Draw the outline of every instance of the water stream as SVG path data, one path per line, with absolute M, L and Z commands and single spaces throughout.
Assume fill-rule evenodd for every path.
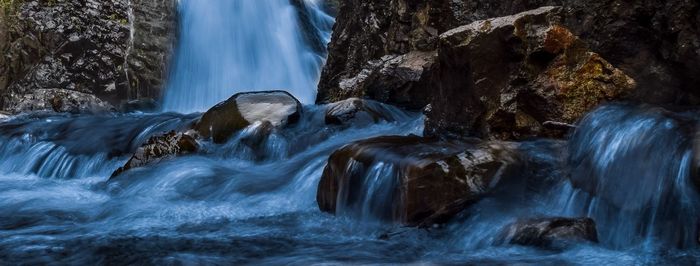
M 303 43 L 295 11 L 287 0 L 244 1 L 210 0 L 207 6 L 196 0 L 180 0 L 181 38 L 164 108 L 178 113 L 73 115 L 25 114 L 0 123 L 0 264 L 121 264 L 190 265 L 354 263 L 393 263 L 529 265 L 695 265 L 700 263 L 697 240 L 698 196 L 691 179 L 693 139 L 698 114 L 691 112 L 672 113 L 655 107 L 618 104 L 604 106 L 587 116 L 567 140 L 533 140 L 522 143 L 520 149 L 531 164 L 520 174 L 524 183 L 515 190 L 498 191 L 473 205 L 445 226 L 427 229 L 406 228 L 380 220 L 395 180 L 396 166 L 380 162 L 368 169 L 361 202 L 339 208 L 338 217 L 318 211 L 315 192 L 330 153 L 351 142 L 377 136 L 423 134 L 423 116 L 387 106 L 382 111 L 391 112 L 396 121 L 333 127 L 324 123 L 325 106 L 311 105 L 323 55 Z M 307 104 L 298 124 L 275 131 L 255 148 L 242 142 L 256 125 L 238 133 L 225 144 L 204 143 L 200 152 L 129 171 L 111 181 L 111 173 L 125 163 L 136 149 L 152 135 L 189 127 L 201 114 L 179 114 L 205 110 L 236 92 L 284 87 Z M 582 243 L 558 249 L 544 249 L 504 244 L 500 237 L 505 226 L 524 217 L 585 217 L 596 220 L 600 243 Z M 332 23 L 313 0 L 306 7 L 317 12 L 316 23 Z M 329 33 L 321 29 L 320 35 L 327 39 Z

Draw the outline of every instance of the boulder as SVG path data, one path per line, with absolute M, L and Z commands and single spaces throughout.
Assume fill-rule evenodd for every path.
M 145 144 L 140 147 L 124 166 L 118 169 L 112 174 L 111 178 L 115 178 L 123 173 L 132 169 L 154 164 L 164 160 L 171 159 L 177 156 L 197 152 L 199 145 L 196 140 L 196 135 L 194 132 L 178 133 L 173 131 L 162 135 L 151 137 Z
M 533 137 L 562 137 L 567 131 L 550 130 L 543 125 L 549 122 L 573 124 L 589 111 L 601 103 L 623 98 L 637 86 L 634 80 L 593 52 L 579 39 L 558 23 L 561 10 L 556 7 L 544 7 L 511 16 L 479 21 L 453 29 L 441 35 L 439 45 L 439 68 L 436 73 L 435 83 L 436 89 L 426 113 L 426 134 L 430 136 L 441 135 L 472 136 L 492 139 L 515 140 Z
M 216 143 L 225 143 L 236 132 L 247 127 L 256 122 L 269 121 L 273 126 L 278 128 L 295 123 L 301 118 L 302 106 L 300 102 L 290 94 L 284 91 L 267 91 L 265 92 L 249 92 L 237 94 L 208 110 L 196 124 L 194 128 L 203 138 L 210 138 Z
M 363 125 L 375 123 L 382 121 L 392 122 L 407 117 L 407 114 L 403 111 L 397 108 L 390 106 L 388 106 L 376 101 L 357 98 L 352 98 L 326 105 L 325 119 L 325 123 L 329 125 Z
M 595 220 L 588 218 L 544 218 L 542 219 L 530 219 L 518 221 L 510 225 L 504 230 L 502 238 L 505 242 L 509 244 L 547 248 L 553 248 L 562 247 L 568 244 L 580 242 L 598 242 L 597 230 Z
M 111 105 L 101 100 L 94 95 L 75 91 L 58 89 L 36 89 L 33 93 L 20 95 L 15 94 L 5 95 L 5 102 L 11 104 L 5 105 L 5 110 L 15 114 L 24 112 L 39 111 L 51 111 L 63 113 L 95 113 L 113 111 L 114 109 Z
M 376 218 L 419 227 L 445 222 L 470 204 L 492 191 L 517 168 L 519 159 L 515 151 L 515 144 L 509 143 L 472 141 L 468 142 L 455 142 L 441 141 L 414 136 L 403 137 L 390 136 L 364 140 L 347 145 L 332 154 L 324 171 L 318 188 L 317 199 L 320 210 L 331 213 Z

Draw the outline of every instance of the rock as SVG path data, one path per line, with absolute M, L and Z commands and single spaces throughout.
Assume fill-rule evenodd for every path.
M 323 70 L 318 92 L 317 103 L 326 103 L 338 101 L 351 97 L 364 97 L 412 108 L 422 108 L 427 102 L 424 92 L 429 90 L 418 89 L 415 83 L 426 80 L 430 73 L 426 70 L 432 65 L 438 32 L 442 30 L 440 19 L 441 14 L 432 12 L 432 1 L 412 1 L 408 4 L 403 1 L 368 1 L 352 0 L 350 1 L 339 1 L 339 11 L 329 49 L 329 58 Z M 408 52 L 415 52 L 408 56 Z M 387 73 L 386 77 L 380 76 Z
M 567 132 L 547 130 L 542 124 L 549 121 L 572 124 L 601 103 L 622 98 L 636 87 L 635 81 L 588 49 L 585 44 L 557 22 L 560 9 L 555 7 L 544 7 L 511 16 L 479 21 L 448 31 L 440 36 L 439 53 L 440 67 L 436 74 L 436 92 L 433 96 L 426 122 L 426 134 L 431 136 L 440 135 L 473 136 L 493 139 L 514 140 L 535 137 L 561 137 Z
M 302 110 L 302 106 L 299 101 L 286 91 L 268 91 L 266 92 L 254 92 L 240 93 L 208 110 L 193 128 L 205 138 L 210 138 L 216 143 L 224 143 L 236 132 L 256 122 L 268 121 L 275 127 L 283 127 L 289 124 L 296 123 L 300 118 Z
M 401 55 L 387 55 L 378 60 L 371 61 L 355 76 L 342 79 L 338 83 L 339 90 L 332 90 L 333 94 L 324 96 L 327 100 L 341 100 L 350 97 L 364 97 L 413 109 L 419 109 L 426 105 L 430 98 L 430 85 L 433 67 L 437 59 L 437 52 L 423 52 L 416 51 Z
M 127 99 L 131 100 L 138 99 L 158 99 L 164 94 L 165 84 L 168 74 L 168 66 L 172 56 L 177 39 L 178 31 L 178 0 L 163 0 L 159 1 L 147 0 L 129 0 L 132 15 L 129 23 L 131 36 L 126 53 L 126 66 L 129 89 Z
M 5 97 L 9 95 L 18 96 L 32 94 L 37 90 L 54 89 L 70 90 L 93 95 L 105 102 L 116 106 L 123 100 L 159 96 L 168 63 L 168 55 L 176 33 L 176 0 L 152 1 L 133 1 L 119 0 L 109 1 L 81 0 L 49 1 L 25 0 L 11 2 L 10 8 L 2 5 L 4 18 L 0 20 L 0 66 L 0 110 L 7 110 L 6 106 L 13 106 L 18 104 L 10 101 L 24 97 Z
M 177 156 L 196 152 L 199 148 L 194 132 L 178 133 L 173 131 L 163 135 L 151 137 L 148 142 L 141 146 L 124 166 L 115 171 L 110 178 L 115 178 L 123 173 L 132 169 L 154 164 L 164 160 L 171 159 Z
M 422 227 L 446 221 L 469 205 L 495 189 L 516 168 L 519 159 L 514 151 L 514 144 L 493 142 L 452 142 L 433 140 L 415 136 L 403 137 L 388 136 L 359 141 L 346 146 L 331 155 L 318 187 L 317 200 L 321 211 L 338 214 L 345 213 L 363 216 L 369 213 L 374 217 L 408 225 Z
M 562 247 L 572 243 L 583 242 L 592 242 L 597 243 L 598 241 L 596 225 L 594 220 L 589 218 L 579 218 L 575 219 L 567 218 L 545 218 L 543 219 L 536 219 L 522 220 L 508 226 L 503 233 L 503 239 L 509 244 L 547 248 L 553 248 Z
M 558 0 L 517 0 L 508 2 L 489 0 L 413 0 L 379 1 L 348 0 L 340 2 L 336 25 L 330 45 L 330 54 L 319 85 L 319 102 L 324 103 L 341 100 L 340 81 L 359 75 L 370 61 L 374 61 L 386 56 L 403 55 L 412 51 L 433 51 L 437 46 L 437 36 L 453 28 L 479 20 L 510 15 L 545 6 L 563 6 L 561 25 L 590 45 L 591 49 L 625 72 L 638 82 L 639 87 L 629 95 L 629 99 L 656 104 L 696 104 L 700 102 L 700 76 L 697 71 L 700 67 L 700 1 L 670 0 L 629 1 L 623 0 L 599 1 Z
M 325 123 L 329 125 L 362 125 L 371 124 L 383 121 L 393 122 L 407 117 L 406 113 L 401 110 L 383 104 L 375 101 L 356 98 L 352 98 L 327 105 L 327 109 L 325 115 Z
M 32 93 L 20 95 L 12 94 L 5 96 L 5 101 L 10 104 L 5 106 L 6 110 L 15 114 L 24 112 L 39 111 L 51 111 L 65 113 L 96 113 L 113 111 L 114 109 L 111 105 L 99 99 L 93 95 L 69 90 L 53 89 L 36 89 Z

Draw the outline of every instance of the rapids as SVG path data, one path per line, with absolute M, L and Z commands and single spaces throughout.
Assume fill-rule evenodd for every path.
M 653 108 L 614 105 L 601 108 L 584 120 L 569 141 L 535 140 L 523 144 L 522 149 L 532 161 L 531 169 L 521 174 L 528 184 L 506 194 L 494 194 L 466 210 L 449 224 L 428 230 L 406 228 L 372 219 L 371 210 L 386 205 L 381 186 L 391 170 L 391 165 L 378 165 L 367 183 L 369 191 L 360 212 L 342 213 L 337 217 L 319 212 L 315 200 L 316 189 L 328 156 L 336 149 L 353 141 L 381 135 L 422 134 L 422 116 L 387 107 L 400 120 L 370 125 L 345 127 L 324 125 L 325 106 L 306 106 L 300 124 L 276 132 L 266 139 L 258 151 L 248 150 L 238 141 L 253 130 L 244 130 L 224 145 L 206 144 L 203 152 L 131 171 L 110 181 L 110 173 L 124 163 L 137 146 L 155 133 L 187 127 L 198 116 L 169 113 L 79 116 L 34 114 L 15 117 L 0 125 L 0 258 L 5 263 L 41 264 L 54 262 L 76 264 L 113 263 L 178 264 L 274 264 L 411 262 L 452 264 L 475 263 L 556 265 L 567 264 L 604 264 L 616 261 L 623 265 L 698 263 L 695 241 L 678 239 L 679 235 L 695 237 L 696 194 L 689 183 L 689 161 L 683 159 L 692 148 L 682 126 L 693 116 L 674 118 Z M 581 244 L 557 250 L 546 250 L 500 244 L 498 238 L 503 227 L 519 218 L 539 216 L 590 216 L 599 223 L 600 244 Z M 585 189 L 576 189 L 569 180 L 569 169 L 574 170 L 572 178 L 596 178 L 600 197 L 591 196 Z M 648 186 L 656 188 L 634 196 L 605 198 L 608 186 L 641 189 Z M 617 200 L 627 204 L 628 212 L 609 211 Z M 650 169 L 661 170 L 663 175 L 647 175 L 655 178 L 639 179 Z M 646 162 L 637 161 L 636 155 L 645 157 Z M 626 169 L 623 175 L 613 170 Z M 379 188 L 370 189 L 376 181 Z
M 0 120 L 0 264 L 65 264 L 82 265 L 107 264 L 192 265 L 349 263 L 354 264 L 390 263 L 532 265 L 656 265 L 699 264 L 698 239 L 698 196 L 692 180 L 693 148 L 698 112 L 671 113 L 655 107 L 620 104 L 606 105 L 589 114 L 565 140 L 536 139 L 522 143 L 519 149 L 530 162 L 520 175 L 522 182 L 499 190 L 471 206 L 447 224 L 425 229 L 407 228 L 384 221 L 377 213 L 384 213 L 396 173 L 396 166 L 380 162 L 367 171 L 362 198 L 353 204 L 340 203 L 337 216 L 320 212 L 316 202 L 317 187 L 330 153 L 356 140 L 388 135 L 422 135 L 424 116 L 388 106 L 381 108 L 397 121 L 332 127 L 323 122 L 327 106 L 314 106 L 315 90 L 325 55 L 305 43 L 297 12 L 289 0 L 209 0 L 207 5 L 198 0 L 180 0 L 180 36 L 162 113 L 143 113 L 82 115 L 31 113 Z M 138 147 L 155 134 L 188 128 L 201 115 L 180 113 L 201 112 L 239 91 L 286 89 L 306 104 L 299 123 L 274 132 L 255 149 L 241 143 L 258 125 L 243 130 L 224 144 L 204 143 L 200 152 L 129 171 L 110 180 L 111 173 L 124 164 Z M 520 219 L 540 217 L 590 217 L 596 221 L 600 243 L 580 243 L 551 250 L 502 244 L 502 228 Z M 325 43 L 329 41 L 333 18 L 323 12 L 318 1 L 305 0 L 313 27 Z

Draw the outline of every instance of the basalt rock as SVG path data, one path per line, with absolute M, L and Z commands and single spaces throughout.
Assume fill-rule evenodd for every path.
M 92 95 L 115 106 L 123 100 L 159 96 L 165 75 L 168 58 L 176 33 L 176 0 L 154 1 L 94 1 L 62 0 L 50 1 L 26 0 L 22 1 L 11 1 L 7 6 L 3 3 L 0 22 L 0 70 L 0 110 L 7 110 L 7 106 L 17 105 L 13 101 L 38 90 L 69 90 Z
M 269 91 L 265 92 L 250 92 L 237 94 L 207 111 L 193 128 L 205 138 L 210 138 L 216 143 L 224 143 L 236 132 L 241 130 L 256 122 L 268 121 L 275 127 L 283 127 L 289 124 L 296 123 L 300 118 L 302 110 L 301 103 L 289 93 L 284 91 Z
M 173 131 L 163 135 L 151 137 L 148 142 L 141 146 L 124 166 L 120 168 L 113 173 L 111 178 L 114 178 L 129 170 L 149 165 L 155 164 L 164 160 L 175 158 L 177 156 L 197 152 L 199 145 L 197 142 L 193 132 L 179 133 Z
M 517 168 L 519 160 L 514 144 L 506 143 L 471 141 L 473 142 L 448 142 L 411 136 L 407 137 L 382 137 L 360 141 L 346 146 L 332 154 L 324 171 L 318 188 L 317 201 L 322 211 L 338 214 L 365 215 L 369 212 L 373 217 L 413 226 L 428 226 L 446 221 L 493 190 Z
M 426 135 L 441 135 L 472 136 L 495 139 L 515 140 L 538 136 L 559 137 L 567 132 L 547 130 L 542 124 L 553 121 L 573 124 L 587 112 L 603 102 L 623 98 L 635 88 L 636 82 L 595 53 L 591 52 L 583 42 L 558 23 L 561 9 L 554 7 L 545 7 L 511 16 L 479 21 L 450 30 L 440 36 L 439 53 L 439 69 L 436 74 L 436 91 L 427 112 Z
M 406 117 L 407 116 L 405 112 L 396 108 L 375 101 L 357 98 L 351 98 L 349 99 L 327 105 L 325 115 L 325 123 L 329 125 L 363 125 L 375 123 L 382 121 L 392 122 Z
M 538 219 L 522 220 L 508 226 L 503 233 L 503 237 L 504 241 L 510 244 L 528 246 L 547 248 L 552 248 L 563 247 L 569 244 L 583 242 L 592 242 L 597 243 L 598 239 L 595 221 L 589 218 L 580 218 L 576 219 L 566 218 L 546 218 L 542 219 Z

